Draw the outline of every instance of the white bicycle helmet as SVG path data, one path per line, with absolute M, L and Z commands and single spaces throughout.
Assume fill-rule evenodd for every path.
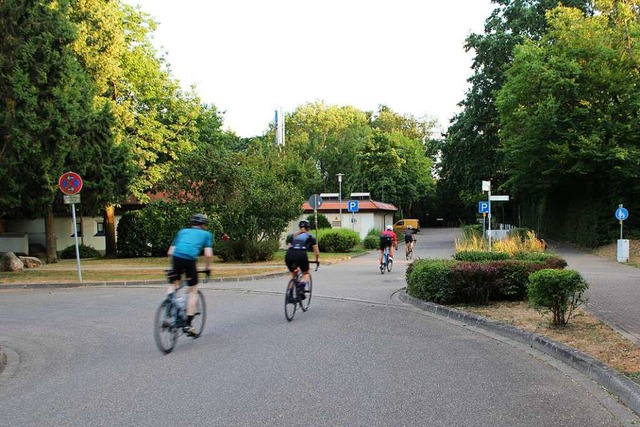
M 388 230 L 393 230 L 393 226 L 391 225 L 387 225 L 386 228 Z

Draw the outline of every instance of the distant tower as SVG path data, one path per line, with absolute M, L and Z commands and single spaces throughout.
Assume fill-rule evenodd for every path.
M 285 146 L 285 117 L 280 106 L 275 111 L 275 144 L 278 146 Z

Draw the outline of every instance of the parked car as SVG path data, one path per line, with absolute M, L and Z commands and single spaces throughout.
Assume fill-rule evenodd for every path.
M 404 234 L 409 225 L 410 226 L 415 230 L 418 230 L 415 232 L 420 232 L 420 225 L 418 220 L 416 219 L 404 219 L 397 221 L 393 226 L 394 232 L 397 234 Z

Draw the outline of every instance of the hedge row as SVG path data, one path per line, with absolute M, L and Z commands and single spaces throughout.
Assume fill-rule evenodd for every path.
M 566 262 L 556 257 L 550 257 L 543 261 L 538 261 L 511 259 L 505 259 L 494 261 L 475 262 L 452 260 L 443 260 L 427 259 L 414 261 L 407 269 L 406 273 L 407 287 L 407 292 L 417 298 L 442 304 L 486 304 L 490 301 L 511 300 L 521 300 L 526 299 L 530 274 L 543 269 L 563 269 Z
M 360 243 L 360 237 L 358 233 L 354 231 L 346 229 L 319 229 L 317 238 L 320 252 L 343 253 L 349 252 Z

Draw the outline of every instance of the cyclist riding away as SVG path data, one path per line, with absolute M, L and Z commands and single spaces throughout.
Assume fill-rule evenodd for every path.
M 392 225 L 387 225 L 386 230 L 381 233 L 380 238 L 380 249 L 379 264 L 382 265 L 383 253 L 385 248 L 389 246 L 389 259 L 393 261 L 394 247 L 397 249 L 398 243 L 397 236 L 393 230 Z
M 172 270 L 170 274 L 170 280 L 172 284 L 168 288 L 169 297 L 179 286 L 182 274 L 184 274 L 189 283 L 187 305 L 188 327 L 187 334 L 191 336 L 195 335 L 196 331 L 191 325 L 196 310 L 198 277 L 197 268 L 197 259 L 204 249 L 205 267 L 207 276 L 210 276 L 210 270 L 213 254 L 212 250 L 213 242 L 213 234 L 205 229 L 208 223 L 208 218 L 204 215 L 199 213 L 192 216 L 190 220 L 190 227 L 181 229 L 177 234 L 172 244 L 167 253 L 168 256 L 172 258 Z
M 310 232 L 310 222 L 302 219 L 299 223 L 299 231 L 290 235 L 291 242 L 285 256 L 285 262 L 291 274 L 291 279 L 295 278 L 294 271 L 296 267 L 300 268 L 303 274 L 302 278 L 299 284 L 299 288 L 297 293 L 301 299 L 305 299 L 304 290 L 309 279 L 309 263 L 307 251 L 312 250 L 314 254 L 316 263 L 318 262 L 320 254 L 316 238 Z M 293 289 L 290 288 L 288 298 L 290 303 L 295 303 Z
M 408 225 L 406 232 L 405 230 L 404 240 L 407 247 L 407 252 L 412 252 L 416 240 L 415 231 L 412 226 Z

